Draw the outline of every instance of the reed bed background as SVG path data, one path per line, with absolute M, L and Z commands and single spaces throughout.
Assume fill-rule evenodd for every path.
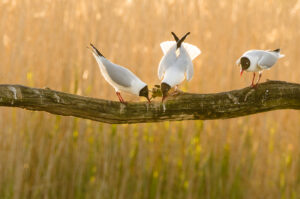
M 151 124 L 111 125 L 69 117 L 64 117 L 18 109 L 0 107 L 0 198 L 196 198 L 299 198 L 300 192 L 300 111 L 282 110 L 228 120 L 169 122 Z M 92 41 L 107 58 L 118 64 L 126 66 L 152 86 L 159 83 L 157 76 L 157 67 L 162 54 L 159 44 L 163 41 L 172 40 L 171 30 L 181 36 L 190 30 L 191 34 L 185 41 L 196 45 L 202 50 L 202 54 L 194 61 L 195 73 L 192 81 L 182 84 L 181 89 L 191 92 L 204 93 L 220 92 L 245 87 L 251 83 L 251 74 L 246 74 L 241 79 L 239 75 L 239 68 L 235 66 L 235 61 L 247 49 L 272 49 L 281 48 L 286 57 L 280 60 L 271 70 L 264 73 L 262 79 L 282 80 L 299 83 L 300 71 L 300 1 L 292 0 L 287 1 L 277 0 L 230 0 L 226 1 L 210 0 L 189 1 L 179 0 L 152 1 L 142 0 L 91 0 L 87 1 L 81 0 L 1 0 L 0 5 L 0 84 L 20 84 L 36 87 L 48 87 L 52 89 L 98 98 L 117 100 L 114 91 L 103 78 L 93 57 L 86 47 Z M 131 101 L 141 99 L 125 94 L 124 99 Z

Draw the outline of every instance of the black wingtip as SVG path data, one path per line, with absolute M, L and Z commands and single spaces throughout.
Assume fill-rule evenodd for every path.
M 171 32 L 171 33 L 173 36 L 176 42 L 178 42 L 179 38 L 177 36 L 174 32 Z
M 191 32 L 187 32 L 177 43 L 177 48 L 180 48 L 181 45 L 186 38 L 190 33 Z
M 104 57 L 96 47 L 91 43 L 90 42 L 90 46 L 94 49 L 98 56 Z
M 272 51 L 275 52 L 279 53 L 280 52 L 280 48 L 276 49 Z

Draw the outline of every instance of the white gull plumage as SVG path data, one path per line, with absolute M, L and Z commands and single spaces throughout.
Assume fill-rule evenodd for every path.
M 277 61 L 279 59 L 285 56 L 285 55 L 280 54 L 280 49 L 275 49 L 277 50 L 250 50 L 244 53 L 236 62 L 237 65 L 241 67 L 241 68 L 240 72 L 242 76 L 243 71 L 252 72 L 253 72 L 253 77 L 251 85 L 252 87 L 256 85 L 257 85 L 262 75 L 263 70 L 270 69 Z M 256 84 L 254 85 L 255 73 L 255 72 L 259 72 L 259 78 Z
M 133 94 L 138 96 L 142 96 L 146 97 L 149 102 L 148 93 L 148 89 L 147 84 L 142 81 L 134 74 L 128 69 L 124 67 L 118 65 L 111 62 L 102 55 L 96 47 L 91 44 L 90 45 L 92 46 L 93 50 L 93 54 L 99 66 L 101 73 L 107 82 L 115 89 L 116 93 L 119 98 L 120 102 L 124 103 L 124 101 L 122 97 L 121 96 L 120 91 L 121 91 Z M 144 92 L 141 93 L 142 89 Z
M 192 60 L 202 53 L 201 52 L 200 49 L 193 45 L 183 42 L 186 37 L 189 33 L 188 33 L 179 40 L 177 36 L 172 32 L 173 35 L 176 41 L 170 41 L 162 42 L 160 45 L 164 54 L 159 64 L 158 71 L 158 76 L 162 83 L 163 94 L 165 93 L 163 89 L 163 83 L 168 86 L 168 90 L 173 87 L 178 85 L 184 81 L 185 77 L 188 81 L 192 79 L 194 72 Z M 163 99 L 164 100 L 166 96 L 164 96 Z

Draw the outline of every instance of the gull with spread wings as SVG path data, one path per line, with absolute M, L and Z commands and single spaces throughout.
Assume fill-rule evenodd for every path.
M 163 96 L 161 101 L 164 101 L 168 95 L 169 90 L 174 87 L 177 89 L 177 86 L 184 81 L 185 77 L 189 81 L 193 76 L 194 72 L 192 60 L 196 58 L 201 53 L 200 49 L 193 45 L 183 42 L 190 33 L 190 32 L 186 33 L 180 40 L 175 33 L 172 32 L 173 38 L 174 36 L 175 41 L 166 41 L 161 43 L 160 45 L 164 54 L 159 64 L 158 71 L 158 76 L 161 81 L 161 88 Z

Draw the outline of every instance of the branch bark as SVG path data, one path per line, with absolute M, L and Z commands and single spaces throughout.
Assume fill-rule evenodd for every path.
M 165 104 L 165 110 L 161 102 L 153 102 L 150 105 L 145 102 L 131 102 L 125 105 L 115 101 L 111 101 L 80 96 L 47 89 L 32 88 L 19 85 L 0 85 L 0 106 L 17 107 L 35 111 L 45 111 L 50 113 L 59 115 L 79 117 L 107 123 L 139 123 L 169 121 L 192 120 L 201 120 L 224 119 L 238 117 L 268 111 L 282 109 L 300 109 L 300 84 L 291 83 L 279 81 L 268 81 L 260 84 L 256 89 L 248 87 L 238 90 L 212 94 L 201 94 L 185 93 L 169 98 Z

